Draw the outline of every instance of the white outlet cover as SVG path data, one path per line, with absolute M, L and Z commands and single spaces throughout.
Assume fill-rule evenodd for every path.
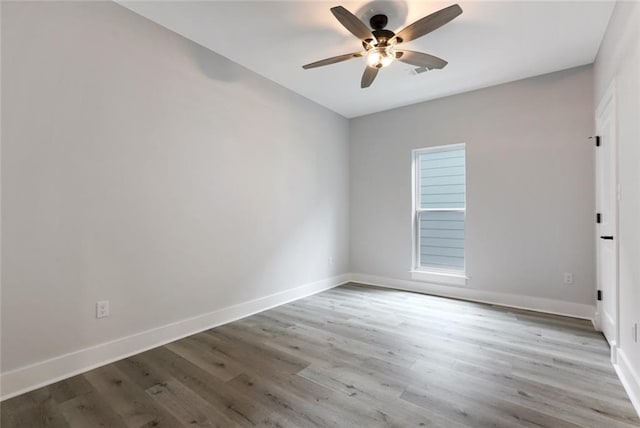
M 101 318 L 108 317 L 109 315 L 109 301 L 98 301 L 96 304 L 96 318 Z

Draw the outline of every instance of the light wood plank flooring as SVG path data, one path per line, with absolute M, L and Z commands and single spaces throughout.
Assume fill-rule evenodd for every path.
M 640 427 L 640 423 L 609 361 L 609 348 L 601 335 L 593 331 L 590 322 L 398 291 L 358 286 L 352 283 L 175 342 L 12 399 L 2 403 L 2 428 L 25 427 L 254 427 L 546 427 Z

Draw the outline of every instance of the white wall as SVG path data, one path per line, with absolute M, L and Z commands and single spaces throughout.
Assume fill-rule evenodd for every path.
M 347 120 L 111 2 L 2 2 L 2 373 L 87 347 L 348 272 L 348 124 Z M 111 301 L 111 318 L 95 320 L 94 303 L 103 299 Z
M 618 2 L 612 16 L 594 66 L 596 103 L 601 99 L 611 82 L 615 80 L 616 91 L 617 129 L 619 157 L 619 181 L 621 188 L 621 198 L 619 202 L 619 293 L 620 297 L 619 318 L 618 370 L 637 410 L 640 415 L 640 342 L 635 342 L 632 335 L 632 329 L 635 323 L 640 330 L 640 139 L 640 2 Z
M 351 173 L 351 267 L 353 272 L 385 278 L 387 282 L 410 279 L 411 259 L 411 149 L 464 142 L 467 148 L 467 180 L 466 257 L 469 288 L 474 290 L 474 298 L 489 296 L 491 301 L 503 295 L 527 296 L 582 305 L 593 305 L 595 298 L 594 250 L 594 146 L 588 138 L 593 132 L 593 87 L 591 66 L 585 66 L 358 118 L 351 121 L 350 169 Z M 520 306 L 536 307 L 525 298 L 505 299 L 498 303 L 519 302 Z M 575 285 L 563 285 L 563 272 L 574 272 Z

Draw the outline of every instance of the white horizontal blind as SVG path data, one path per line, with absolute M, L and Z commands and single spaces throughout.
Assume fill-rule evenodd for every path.
M 419 268 L 433 270 L 464 271 L 465 265 L 464 253 L 465 247 L 465 150 L 463 145 L 453 145 L 421 150 L 416 155 L 417 178 L 416 189 L 417 244 L 417 263 Z

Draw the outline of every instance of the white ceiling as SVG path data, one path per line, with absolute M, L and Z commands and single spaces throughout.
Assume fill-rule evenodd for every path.
M 320 1 L 137 1 L 119 0 L 120 4 L 348 118 L 384 110 L 590 63 L 594 61 L 615 2 L 575 1 L 562 2 L 516 1 L 461 1 L 463 14 L 447 25 L 417 40 L 404 44 L 405 48 L 434 54 L 450 62 L 444 69 L 415 74 L 411 65 L 397 62 L 382 70 L 370 88 L 360 89 L 360 78 L 365 66 L 364 58 L 304 71 L 301 65 L 320 59 L 360 50 L 360 42 L 338 23 L 330 12 L 329 8 L 341 4 L 366 22 L 375 12 L 389 15 L 388 29 L 395 31 L 424 16 L 454 3 L 423 1 L 364 2 Z

